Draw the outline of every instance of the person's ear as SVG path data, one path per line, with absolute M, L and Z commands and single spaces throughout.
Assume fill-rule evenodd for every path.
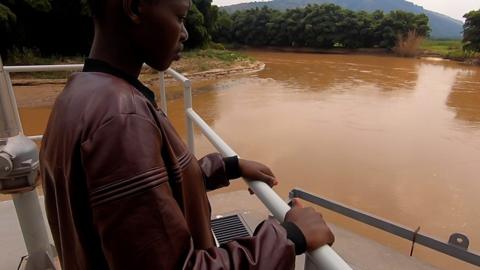
M 123 0 L 123 8 L 124 12 L 131 21 L 135 24 L 139 24 L 141 20 L 140 17 L 140 1 L 142 0 Z

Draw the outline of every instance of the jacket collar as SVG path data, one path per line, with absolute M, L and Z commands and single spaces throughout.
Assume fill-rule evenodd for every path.
M 100 72 L 109 74 L 122 79 L 126 81 L 133 86 L 140 92 L 156 107 L 155 96 L 154 92 L 147 87 L 136 78 L 120 70 L 113 67 L 107 63 L 103 61 L 95 59 L 87 58 L 84 65 L 83 72 Z

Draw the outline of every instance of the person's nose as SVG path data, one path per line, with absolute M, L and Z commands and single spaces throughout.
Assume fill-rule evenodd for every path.
M 180 40 L 182 43 L 187 41 L 189 36 L 188 32 L 184 24 L 182 24 L 182 28 L 181 33 Z

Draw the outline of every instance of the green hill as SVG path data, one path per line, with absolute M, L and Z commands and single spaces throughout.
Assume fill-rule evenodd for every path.
M 322 4 L 331 3 L 353 10 L 363 10 L 368 11 L 381 10 L 387 12 L 394 10 L 401 10 L 418 14 L 419 13 L 425 13 L 429 18 L 430 22 L 430 26 L 432 30 L 431 35 L 432 38 L 445 39 L 458 39 L 462 38 L 463 22 L 439 13 L 424 9 L 424 8 L 404 0 L 272 0 L 274 1 L 244 3 L 222 7 L 225 10 L 230 13 L 234 11 L 266 6 L 270 8 L 282 10 L 291 9 L 299 7 L 304 7 L 309 4 Z

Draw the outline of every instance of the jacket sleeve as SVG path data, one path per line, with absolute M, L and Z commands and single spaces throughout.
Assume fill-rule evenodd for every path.
M 239 239 L 219 248 L 214 247 L 206 250 L 195 250 L 188 227 L 180 208 L 171 193 L 166 170 L 161 154 L 162 143 L 161 132 L 154 123 L 143 117 L 133 114 L 127 114 L 114 117 L 98 129 L 82 145 L 82 160 L 85 171 L 94 227 L 99 237 L 106 260 L 111 270 L 142 269 L 147 270 L 180 269 L 294 269 L 295 246 L 288 238 L 284 228 L 272 221 L 266 221 L 258 227 L 253 237 Z
M 205 185 L 208 191 L 211 191 L 220 188 L 225 187 L 229 185 L 229 180 L 239 178 L 241 175 L 237 156 L 223 158 L 219 153 L 213 153 L 208 155 L 207 155 L 198 161 L 203 172 L 205 181 Z
M 227 175 L 227 170 L 224 161 L 222 157 L 219 153 L 212 153 L 202 158 L 198 161 L 203 173 L 205 182 L 206 189 L 209 191 L 228 186 L 230 180 Z

